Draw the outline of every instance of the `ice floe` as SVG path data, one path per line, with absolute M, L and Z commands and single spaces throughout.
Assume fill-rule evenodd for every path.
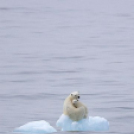
M 89 116 L 89 118 L 84 119 L 77 121 L 72 121 L 69 117 L 69 116 L 62 114 L 58 120 L 56 124 L 58 128 L 59 127 L 60 127 L 62 131 L 107 131 L 109 128 L 109 122 L 104 118 L 97 116 L 93 117 Z
M 14 132 L 23 133 L 35 133 L 33 134 L 38 133 L 39 134 L 40 133 L 44 134 L 47 133 L 51 133 L 56 132 L 58 131 L 54 128 L 47 122 L 43 120 L 39 121 L 36 121 L 30 122 L 26 124 L 15 129 Z

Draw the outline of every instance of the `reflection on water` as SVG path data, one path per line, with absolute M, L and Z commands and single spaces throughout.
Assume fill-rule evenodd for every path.
M 63 102 L 66 96 L 72 91 L 77 90 L 81 92 L 81 100 L 88 105 L 90 116 L 101 116 L 107 118 L 110 123 L 110 129 L 107 133 L 118 133 L 130 134 L 134 133 L 133 127 L 134 109 L 134 86 L 133 82 L 134 74 L 134 44 L 133 46 L 134 38 L 133 39 L 134 31 L 134 2 L 122 1 L 103 1 L 93 2 L 87 0 L 83 2 L 83 1 L 46 1 L 41 0 L 37 1 L 22 1 L 24 2 L 10 0 L 12 1 L 2 1 L 0 5 L 0 108 L 0 133 L 11 133 L 14 128 L 33 120 L 43 120 L 49 121 L 53 127 L 62 112 Z

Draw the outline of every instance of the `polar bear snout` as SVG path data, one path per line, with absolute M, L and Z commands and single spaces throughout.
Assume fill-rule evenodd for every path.
M 80 97 L 79 95 L 75 95 L 75 97 L 77 100 L 81 98 Z

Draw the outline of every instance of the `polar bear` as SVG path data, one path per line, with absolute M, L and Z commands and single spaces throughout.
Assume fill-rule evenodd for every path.
M 82 103 L 79 101 L 80 96 L 78 92 L 76 91 L 74 92 L 73 92 L 65 99 L 63 108 L 63 112 L 64 114 L 69 116 L 71 120 L 72 119 L 74 121 L 78 121 L 84 118 L 87 118 L 88 116 L 88 110 L 86 106 Z

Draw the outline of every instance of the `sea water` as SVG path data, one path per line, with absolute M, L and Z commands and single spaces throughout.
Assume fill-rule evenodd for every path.
M 11 134 L 15 128 L 19 127 L 29 122 L 36 121 L 45 120 L 60 133 L 64 133 L 56 126 L 56 122 L 62 113 L 64 99 L 73 91 L 79 90 L 81 97 L 80 101 L 84 103 L 89 108 L 89 116 L 98 116 L 103 117 L 109 121 L 110 127 L 106 133 L 123 134 L 133 134 L 134 114 L 134 54 L 134 1 L 118 0 L 99 0 L 93 1 L 87 0 L 81 1 L 73 0 L 66 0 L 62 1 L 56 0 L 52 1 L 40 0 L 28 0 L 24 1 L 12 0 L 1 0 L 0 3 L 0 134 Z

